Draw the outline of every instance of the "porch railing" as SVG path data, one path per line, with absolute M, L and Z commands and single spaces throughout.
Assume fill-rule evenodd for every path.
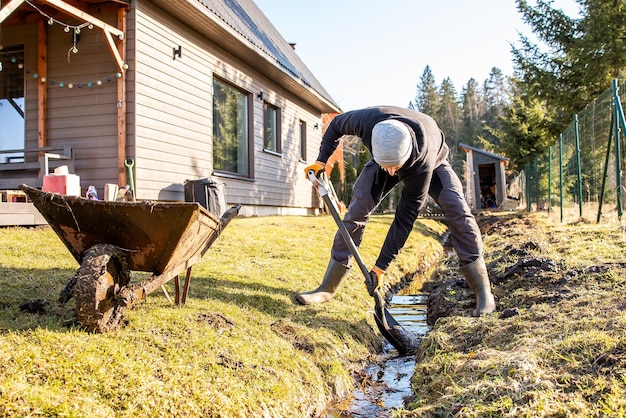
M 41 177 L 49 172 L 52 167 L 50 161 L 61 161 L 63 165 L 67 165 L 70 172 L 74 173 L 74 157 L 72 148 L 69 146 L 62 147 L 50 147 L 23 149 L 5 150 L 0 150 L 0 171 L 29 171 L 38 170 Z M 36 157 L 28 157 L 34 154 Z

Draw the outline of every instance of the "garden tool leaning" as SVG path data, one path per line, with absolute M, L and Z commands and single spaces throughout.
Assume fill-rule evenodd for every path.
M 374 317 L 378 328 L 385 339 L 395 347 L 398 351 L 402 355 L 415 353 L 419 344 L 419 339 L 414 336 L 403 328 L 392 316 L 385 305 L 384 295 L 381 294 L 380 286 L 374 290 L 373 296 L 375 303 Z M 340 217 L 337 205 L 329 193 L 329 189 L 324 179 L 317 177 L 314 169 L 307 172 L 308 177 L 325 203 L 339 229 L 339 231 L 345 241 L 365 278 L 367 283 L 371 283 L 372 278 L 353 240 L 342 221 Z

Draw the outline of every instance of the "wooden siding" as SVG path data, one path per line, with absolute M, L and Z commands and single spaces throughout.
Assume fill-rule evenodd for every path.
M 82 189 L 86 190 L 89 185 L 94 185 L 103 191 L 104 183 L 117 183 L 117 129 L 116 64 L 101 30 L 84 28 L 81 32 L 78 44 L 78 53 L 68 52 L 72 45 L 72 33 L 66 33 L 60 25 L 48 26 L 48 80 L 55 80 L 55 86 L 48 86 L 48 146 L 57 146 L 70 145 L 74 150 L 76 173 L 80 176 Z M 112 25 L 116 25 L 116 15 L 98 16 L 102 20 Z M 68 81 L 75 85 L 71 89 L 67 87 Z M 60 89 L 59 82 L 64 82 L 66 87 Z M 87 82 L 93 82 L 93 87 L 87 87 Z M 68 17 L 66 23 L 75 23 Z M 102 85 L 96 85 L 98 80 L 102 81 Z
M 86 189 L 91 183 L 103 191 L 104 183 L 117 182 L 117 127 L 116 64 L 103 34 L 99 29 L 82 28 L 77 45 L 78 53 L 69 51 L 73 44 L 73 32 L 65 32 L 63 25 L 46 25 L 47 37 L 47 117 L 46 146 L 61 148 L 66 145 L 71 146 L 74 151 L 76 173 L 81 177 L 81 188 Z M 26 148 L 38 148 L 37 106 L 38 98 L 37 87 L 40 80 L 32 77 L 37 68 L 37 24 L 20 26 L 11 26 L 9 30 L 3 30 L 3 43 L 10 44 L 25 43 L 25 66 L 32 71 L 25 74 L 26 86 Z M 41 183 L 37 171 L 25 173 L 7 174 L 0 178 L 0 188 L 15 188 L 18 180 L 24 180 L 31 185 L 39 187 Z M 117 16 L 111 15 L 98 17 L 115 26 Z M 64 16 L 63 21 L 71 25 L 83 23 Z M 96 85 L 98 80 L 103 81 L 101 86 Z M 92 81 L 92 88 L 86 85 Z M 62 81 L 66 87 L 60 87 Z M 73 88 L 67 86 L 72 82 Z
M 275 84 L 253 68 L 240 62 L 206 38 L 147 3 L 140 1 L 134 17 L 136 49 L 135 66 L 135 117 L 134 126 L 137 166 L 136 181 L 139 199 L 182 200 L 184 180 L 212 177 L 225 183 L 228 202 L 256 206 L 303 208 L 318 207 L 317 196 L 304 176 L 305 163 L 300 161 L 299 124 L 301 119 L 307 124 L 307 154 L 312 161 L 316 156 L 321 139 L 321 129 L 314 129 L 314 124 L 321 124 L 321 115 Z M 212 170 L 212 84 L 215 76 L 248 93 L 252 101 L 254 142 L 252 149 L 254 178 L 238 179 L 227 176 L 215 176 Z M 258 91 L 263 91 L 265 100 L 280 109 L 282 153 L 278 155 L 263 150 L 263 102 L 257 98 Z M 182 46 L 182 57 L 173 59 L 173 47 Z
M 251 64 L 239 60 L 231 53 L 147 1 L 134 1 L 127 17 L 126 41 L 128 70 L 126 76 L 126 157 L 136 159 L 134 178 L 139 199 L 184 200 L 184 181 L 212 177 L 226 184 L 227 199 L 230 204 L 239 203 L 259 211 L 248 213 L 296 213 L 309 213 L 320 206 L 318 197 L 303 172 L 307 164 L 300 159 L 300 120 L 307 124 L 307 161 L 313 161 L 317 155 L 322 133 L 320 110 L 295 95 L 294 91 L 270 79 L 267 71 L 260 71 Z M 80 175 L 83 191 L 93 184 L 102 194 L 105 183 L 117 183 L 119 166 L 117 156 L 117 124 L 116 63 L 102 32 L 96 28 L 81 30 L 77 53 L 70 52 L 73 33 L 64 31 L 62 25 L 44 25 L 47 32 L 48 84 L 46 145 L 53 147 L 71 146 L 74 151 L 76 174 Z M 253 114 L 251 118 L 253 137 L 251 178 L 245 179 L 214 175 L 212 168 L 212 83 L 216 76 L 249 94 Z M 280 109 L 282 153 L 278 155 L 263 150 L 263 102 L 256 97 L 259 91 L 264 91 L 264 99 Z M 30 24 L 3 30 L 3 44 L 25 44 L 25 67 L 35 70 L 37 66 L 37 24 Z M 36 149 L 38 132 L 38 80 L 26 74 L 26 147 Z M 42 186 L 36 172 L 4 173 L 0 174 L 0 188 L 14 188 L 24 180 L 33 186 Z M 117 14 L 97 16 L 113 26 L 117 26 Z M 182 46 L 182 57 L 173 60 L 173 48 Z M 83 23 L 66 16 L 62 20 L 71 25 Z M 59 87 L 59 82 L 74 83 L 74 88 Z M 103 80 L 102 86 L 94 85 L 97 80 Z M 95 82 L 93 87 L 87 88 L 87 82 Z

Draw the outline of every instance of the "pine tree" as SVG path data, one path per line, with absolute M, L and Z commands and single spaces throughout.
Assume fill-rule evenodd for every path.
M 442 83 L 439 89 L 439 110 L 437 114 L 432 116 L 437 122 L 441 130 L 443 131 L 450 149 L 450 158 L 453 163 L 453 166 L 457 166 L 456 161 L 458 157 L 458 147 L 461 123 L 462 110 L 458 100 L 458 95 L 454 86 L 450 78 L 445 78 Z
M 460 141 L 469 145 L 481 146 L 479 137 L 483 134 L 483 117 L 486 112 L 486 105 L 481 93 L 479 86 L 475 79 L 471 78 L 463 89 L 462 96 L 463 109 L 462 116 L 462 126 L 461 130 Z
M 412 108 L 429 115 L 435 115 L 438 111 L 440 98 L 437 89 L 435 78 L 428 64 L 425 68 L 423 73 L 417 86 L 417 93 Z
M 510 159 L 509 169 L 520 170 L 538 155 L 544 153 L 554 141 L 554 137 L 549 133 L 549 120 L 546 108 L 540 100 L 532 95 L 524 94 L 518 91 L 513 97 L 512 103 L 506 110 L 503 116 L 499 118 L 501 128 L 487 128 L 491 133 L 502 141 L 498 150 Z
M 510 90 L 508 80 L 499 68 L 493 67 L 488 78 L 483 85 L 484 98 L 486 107 L 486 112 L 483 116 L 484 124 L 493 129 L 500 129 L 501 125 L 500 121 L 504 114 L 509 103 Z M 500 143 L 500 139 L 491 134 L 488 129 L 483 132 L 485 142 L 497 147 Z

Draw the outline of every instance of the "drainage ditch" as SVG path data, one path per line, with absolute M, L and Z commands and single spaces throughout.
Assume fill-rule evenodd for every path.
M 359 378 L 362 383 L 357 386 L 351 398 L 332 405 L 326 412 L 325 418 L 352 417 L 383 418 L 390 417 L 394 409 L 405 407 L 405 399 L 412 395 L 411 382 L 415 367 L 415 355 L 400 356 L 392 345 L 385 341 L 383 351 L 374 362 L 367 366 L 360 374 Z M 424 337 L 429 330 L 426 320 L 426 294 L 417 294 L 415 295 L 394 295 L 390 303 L 389 310 L 392 315 L 406 330 L 419 337 Z

